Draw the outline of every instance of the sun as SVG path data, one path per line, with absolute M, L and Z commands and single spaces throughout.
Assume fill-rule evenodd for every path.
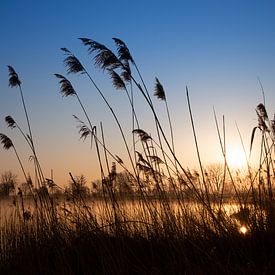
M 230 167 L 238 169 L 239 168 L 243 168 L 246 164 L 246 159 L 244 151 L 240 148 L 236 146 L 232 146 L 227 148 L 226 156 L 227 158 L 227 162 Z

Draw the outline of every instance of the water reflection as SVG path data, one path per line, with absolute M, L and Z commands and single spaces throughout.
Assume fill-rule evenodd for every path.
M 241 225 L 239 232 L 244 235 L 247 234 L 248 230 L 246 226 L 244 224 L 242 227 Z
M 216 219 L 234 224 L 241 234 L 247 234 L 248 228 L 244 224 L 248 224 L 249 208 L 241 209 L 239 204 L 233 202 L 223 203 L 222 205 L 215 203 L 210 204 L 213 215 L 206 210 L 205 205 L 192 201 L 186 201 L 172 200 L 164 202 L 156 199 L 150 199 L 145 202 L 139 199 L 123 199 L 119 200 L 115 203 L 101 199 L 80 201 L 81 202 L 71 202 L 64 199 L 55 200 L 55 206 L 58 212 L 59 218 L 67 222 L 74 219 L 76 215 L 94 220 L 99 224 L 103 226 L 114 221 L 114 216 L 121 221 L 134 222 L 150 224 L 162 223 L 173 218 L 184 226 L 189 224 L 194 221 L 199 223 L 204 220 Z M 0 224 L 14 218 L 22 210 L 20 203 L 12 203 L 12 199 L 0 200 Z M 25 210 L 32 214 L 35 212 L 33 200 L 28 198 L 24 200 L 25 206 Z

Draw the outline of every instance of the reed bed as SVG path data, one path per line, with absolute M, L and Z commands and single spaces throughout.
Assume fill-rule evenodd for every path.
M 27 175 L 22 161 L 11 138 L 4 134 L 0 134 L 0 140 L 5 150 L 13 149 L 26 181 L 27 190 L 19 187 L 12 197 L 12 206 L 5 216 L 5 208 L 0 207 L 0 274 L 234 274 L 271 274 L 275 272 L 274 251 L 275 244 L 274 163 L 274 154 L 275 122 L 269 118 L 264 104 L 260 103 L 256 108 L 258 123 L 252 130 L 250 152 L 253 150 L 255 134 L 259 134 L 261 138 L 258 169 L 252 169 L 247 160 L 247 171 L 242 174 L 238 171 L 232 171 L 227 162 L 224 119 L 219 126 L 217 115 L 213 113 L 224 161 L 219 167 L 204 167 L 201 161 L 199 148 L 188 88 L 186 87 L 187 104 L 199 165 L 199 171 L 191 171 L 183 167 L 178 158 L 174 142 L 173 122 L 169 110 L 168 100 L 160 80 L 156 78 L 154 95 L 150 94 L 137 64 L 125 43 L 117 38 L 113 38 L 116 48 L 114 52 L 102 44 L 88 38 L 79 38 L 94 61 L 96 67 L 108 74 L 115 88 L 123 91 L 129 102 L 132 132 L 127 133 L 108 99 L 89 71 L 74 54 L 66 48 L 61 49 L 65 56 L 64 63 L 68 74 L 79 74 L 90 81 L 92 91 L 97 93 L 111 114 L 118 129 L 127 154 L 122 158 L 106 145 L 103 124 L 97 125 L 91 119 L 81 99 L 81 93 L 75 89 L 68 78 L 60 74 L 55 74 L 59 82 L 61 94 L 65 97 L 71 96 L 76 98 L 83 113 L 83 118 L 75 117 L 81 139 L 91 140 L 100 169 L 101 178 L 95 185 L 96 192 L 92 195 L 87 188 L 83 177 L 76 177 L 70 173 L 71 183 L 65 190 L 45 177 L 40 163 L 32 134 L 31 125 L 23 95 L 22 83 L 13 67 L 9 66 L 10 86 L 19 90 L 28 128 L 27 135 L 10 115 L 5 118 L 8 127 L 17 130 L 24 140 L 32 153 L 35 173 L 33 178 Z M 156 136 L 149 135 L 150 129 L 144 130 L 135 106 L 134 93 L 142 97 L 151 113 L 151 118 L 154 124 Z M 152 95 L 164 103 L 168 122 L 168 129 L 164 128 L 157 113 Z M 117 166 L 123 171 L 118 173 Z

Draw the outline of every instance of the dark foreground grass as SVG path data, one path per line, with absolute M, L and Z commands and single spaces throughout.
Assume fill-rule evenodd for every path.
M 178 236 L 170 238 L 154 236 L 147 238 L 139 236 L 111 236 L 100 232 L 94 233 L 82 231 L 81 234 L 69 232 L 66 239 L 63 234 L 57 231 L 48 236 L 44 234 L 50 232 L 41 232 L 42 236 L 35 240 L 30 234 L 22 236 L 23 241 L 16 249 L 12 249 L 8 259 L 1 262 L 1 274 L 274 274 L 275 270 L 275 244 L 274 235 L 260 233 L 246 236 L 232 236 L 228 238 L 214 236 L 208 240 L 199 237 L 192 239 Z

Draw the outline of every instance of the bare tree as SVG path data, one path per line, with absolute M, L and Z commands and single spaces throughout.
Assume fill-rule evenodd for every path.
M 73 178 L 69 181 L 69 190 L 73 196 L 78 197 L 82 197 L 82 198 L 86 197 L 89 193 L 89 189 L 86 185 L 87 181 L 84 175 L 80 175 Z
M 10 192 L 14 190 L 15 190 L 16 185 L 17 181 L 17 175 L 14 174 L 10 171 L 6 171 L 2 173 L 0 177 L 0 195 L 3 196 L 9 196 Z

